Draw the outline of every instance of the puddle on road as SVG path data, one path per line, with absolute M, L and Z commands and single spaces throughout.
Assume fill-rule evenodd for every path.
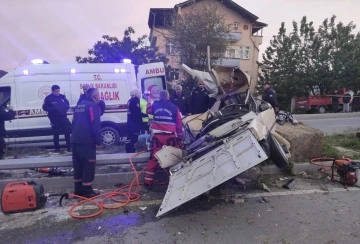
M 140 226 L 144 224 L 155 220 L 156 207 L 148 207 L 145 212 L 142 212 L 138 209 L 129 210 L 129 213 L 125 214 L 123 213 L 124 209 L 118 210 L 122 213 L 117 214 L 113 211 L 109 211 L 98 217 L 85 220 L 79 220 L 71 219 L 62 224 L 54 223 L 45 227 L 44 224 L 37 223 L 32 228 L 35 230 L 31 231 L 27 228 L 23 228 L 12 231 L 8 234 L 12 242 L 6 242 L 9 243 L 24 243 L 18 239 L 22 240 L 26 239 L 28 244 L 49 243 L 70 243 L 76 241 L 80 241 L 88 237 L 101 236 L 105 234 L 108 234 L 116 236 L 121 236 L 126 229 L 133 227 Z M 22 233 L 27 236 L 27 238 L 21 237 L 18 235 Z M 29 233 L 33 233 L 31 237 L 28 236 Z

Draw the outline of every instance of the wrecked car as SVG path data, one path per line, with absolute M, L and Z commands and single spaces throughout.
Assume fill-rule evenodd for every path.
M 250 77 L 239 68 L 220 66 L 214 68 L 211 73 L 193 70 L 183 64 L 183 69 L 193 77 L 203 82 L 210 93 L 217 100 L 211 109 L 205 113 L 193 115 L 183 118 L 183 125 L 185 132 L 182 149 L 169 146 L 164 146 L 155 156 L 158 160 L 161 167 L 166 168 L 170 167 L 170 180 L 166 194 L 157 214 L 158 217 L 223 183 L 270 158 L 279 169 L 288 166 L 290 155 L 288 151 L 290 145 L 287 141 L 275 132 L 276 126 L 275 113 L 271 105 L 254 97 L 250 92 Z

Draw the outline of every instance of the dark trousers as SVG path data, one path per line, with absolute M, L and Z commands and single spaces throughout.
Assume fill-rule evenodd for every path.
M 70 139 L 71 129 L 71 124 L 67 117 L 63 117 L 59 118 L 51 118 L 50 120 L 52 128 L 53 134 L 53 138 L 55 149 L 60 149 L 59 139 L 59 135 L 62 133 L 64 134 L 66 142 L 67 148 L 67 149 L 71 149 Z
M 3 159 L 4 153 L 5 153 L 6 145 L 4 138 L 0 137 L 0 160 Z
M 360 104 L 353 104 L 352 111 L 354 112 L 358 112 L 360 107 Z
M 141 131 L 141 134 L 145 134 L 145 132 L 148 132 L 149 134 L 149 123 L 147 122 L 143 122 L 143 127 Z
M 74 143 L 72 146 L 72 156 L 74 172 L 74 182 L 80 182 L 80 179 L 83 185 L 91 185 L 94 179 L 95 174 L 96 154 L 96 145 L 94 144 L 80 144 Z
M 338 112 L 339 104 L 340 103 L 332 103 L 333 113 L 337 113 Z
M 125 146 L 126 152 L 127 153 L 135 153 L 135 144 L 138 140 L 138 139 L 140 132 L 141 131 L 129 131 L 128 134 L 127 139 L 128 141 Z

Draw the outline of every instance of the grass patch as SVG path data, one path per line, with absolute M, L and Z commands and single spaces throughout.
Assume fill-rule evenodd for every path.
M 328 145 L 344 147 L 345 148 L 355 150 L 360 150 L 360 138 L 357 137 L 355 133 L 355 132 L 351 133 L 347 133 L 341 134 L 329 135 L 324 137 L 324 143 Z
M 323 156 L 337 158 L 339 158 L 343 156 L 348 156 L 343 153 L 334 147 L 341 147 L 346 149 L 350 149 L 356 151 L 356 153 L 352 153 L 351 157 L 356 159 L 360 158 L 360 138 L 356 136 L 356 131 L 346 131 L 346 132 L 342 134 L 326 135 L 323 140 Z

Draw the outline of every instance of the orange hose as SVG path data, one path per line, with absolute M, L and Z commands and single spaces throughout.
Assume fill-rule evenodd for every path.
M 318 158 L 314 158 L 309 162 L 312 164 L 321 167 L 320 172 L 326 175 L 330 175 L 329 176 L 332 174 L 326 173 L 331 170 L 332 166 L 333 165 L 329 165 L 320 163 L 317 162 L 327 161 L 338 162 L 339 164 L 345 162 L 350 162 L 354 161 L 352 159 L 343 157 L 342 159 L 339 159 L 327 157 L 322 157 Z
M 99 215 L 106 209 L 118 209 L 125 206 L 130 203 L 138 200 L 142 197 L 139 193 L 140 184 L 139 179 L 139 175 L 144 171 L 146 167 L 139 173 L 137 171 L 132 161 L 134 157 L 146 152 L 148 151 L 142 151 L 137 153 L 130 157 L 130 162 L 133 170 L 135 174 L 134 178 L 131 183 L 131 184 L 123 186 L 111 192 L 102 194 L 91 198 L 86 198 L 73 194 L 68 195 L 73 197 L 81 199 L 81 201 L 76 203 L 70 208 L 69 213 L 71 217 L 78 219 L 85 219 L 94 217 Z M 99 210 L 93 214 L 87 215 L 78 215 L 74 214 L 73 210 L 81 205 L 89 202 L 98 206 Z M 105 201 L 109 199 L 115 202 L 121 203 L 115 206 L 106 206 Z M 114 198 L 118 196 L 122 196 L 126 199 L 120 200 Z M 157 185 L 169 183 L 166 181 L 164 182 L 156 183 Z M 103 198 L 100 202 L 95 200 L 99 198 Z M 132 190 L 135 186 L 135 191 L 133 192 Z M 168 172 L 164 169 L 168 176 Z

